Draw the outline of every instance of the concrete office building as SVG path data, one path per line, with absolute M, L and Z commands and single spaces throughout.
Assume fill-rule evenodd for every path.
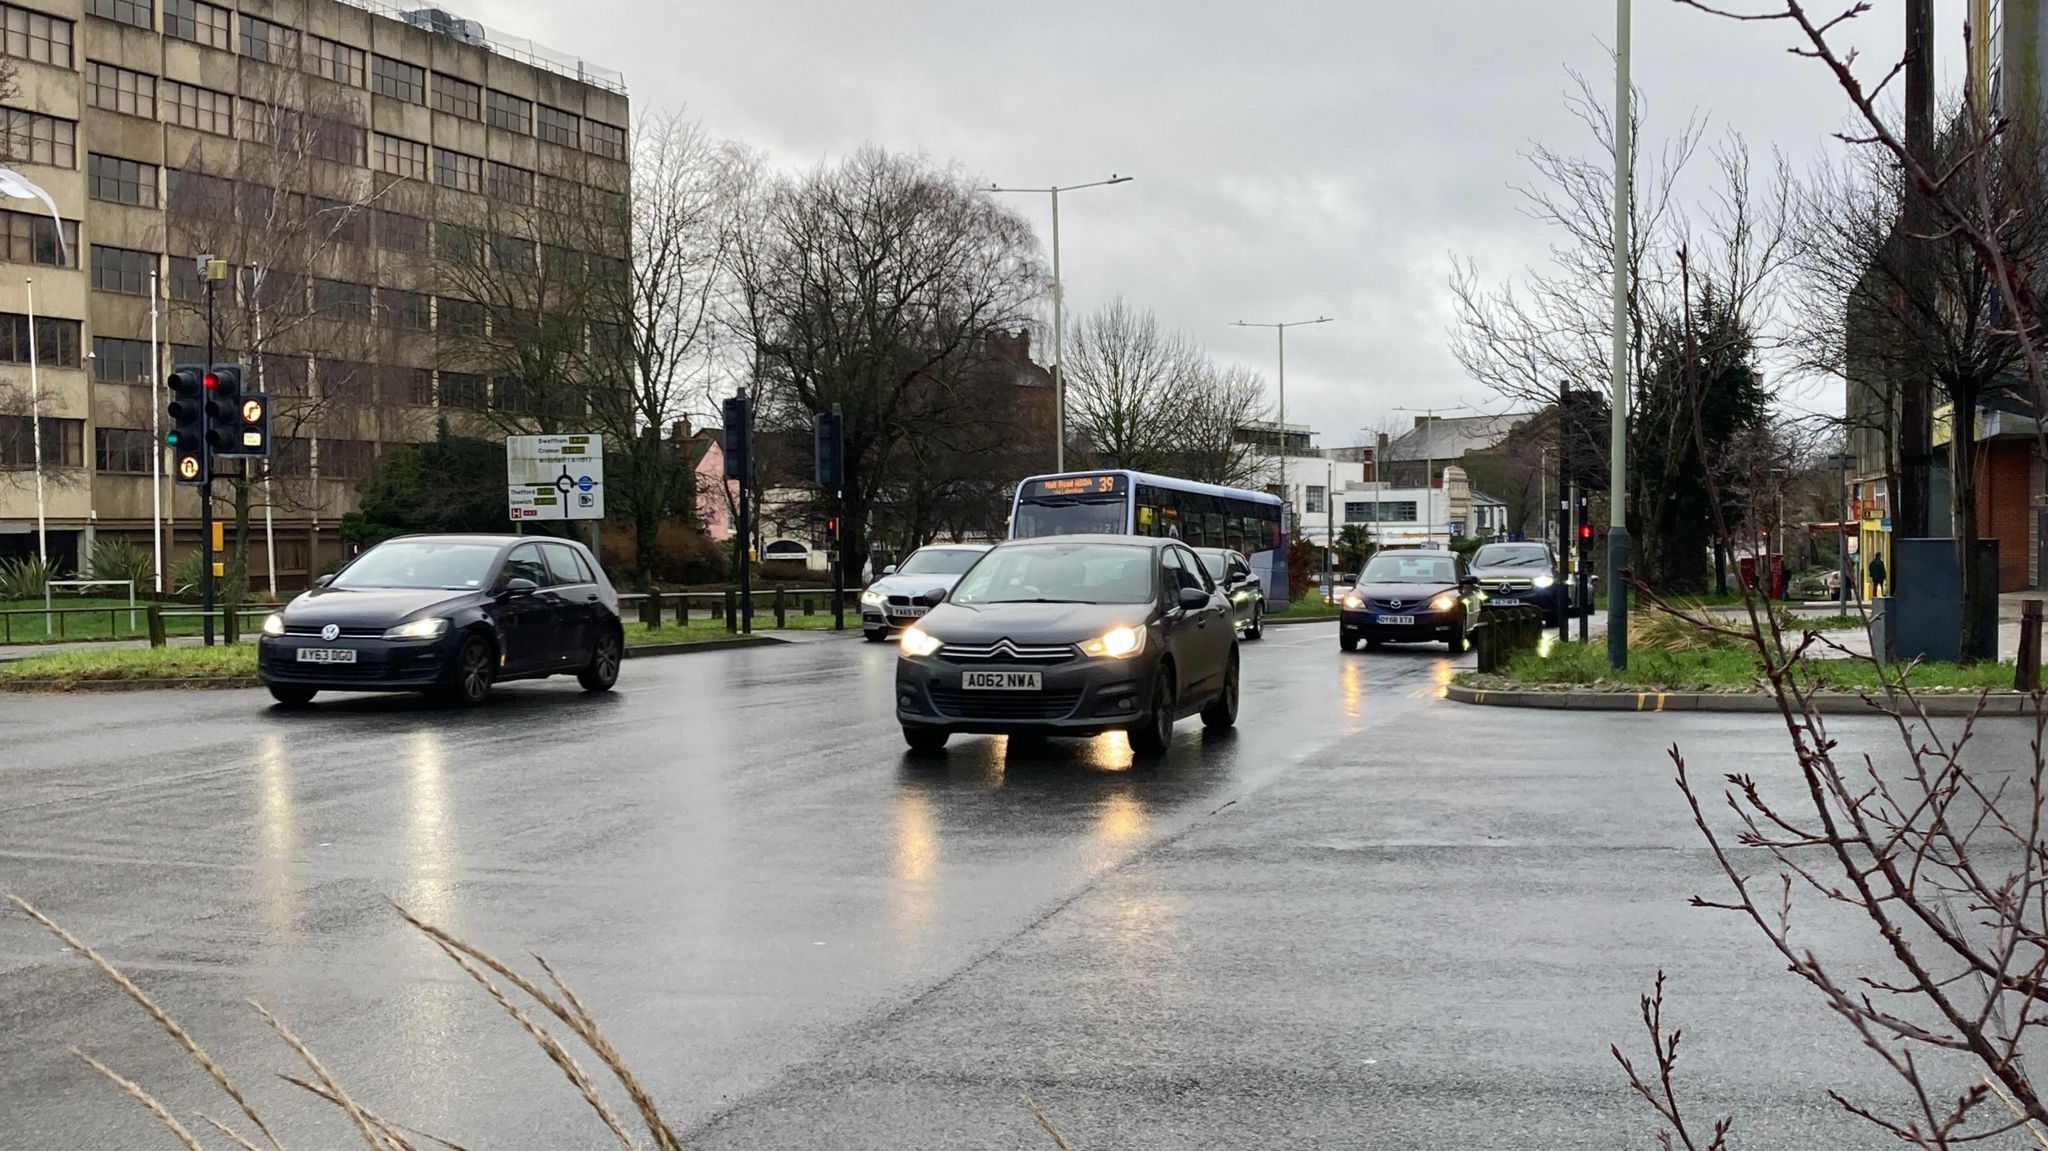
M 0 5 L 0 52 L 15 75 L 0 112 L 6 164 L 54 197 L 65 240 L 39 201 L 0 202 L 0 559 L 36 553 L 45 537 L 51 562 L 67 574 L 110 532 L 151 547 L 161 378 L 171 364 L 204 359 L 206 293 L 194 257 L 211 253 L 227 265 L 215 287 L 214 359 L 248 363 L 247 385 L 274 395 L 272 476 L 252 491 L 251 583 L 260 590 L 273 567 L 287 592 L 340 552 L 334 528 L 386 445 L 430 438 L 444 415 L 461 427 L 495 426 L 474 413 L 516 394 L 522 381 L 482 369 L 474 352 L 494 314 L 481 280 L 446 273 L 474 252 L 499 282 L 526 284 L 571 263 L 622 277 L 627 253 L 629 103 L 620 77 L 436 9 L 392 10 L 368 0 L 12 0 Z M 196 547 L 197 494 L 164 480 L 160 496 L 176 555 Z M 603 206 L 581 245 L 537 233 L 563 204 Z M 35 379 L 28 370 L 31 304 L 37 346 Z M 41 469 L 35 467 L 33 414 L 40 417 Z M 230 516 L 229 485 L 216 484 L 218 507 Z M 36 473 L 45 535 L 38 535 Z

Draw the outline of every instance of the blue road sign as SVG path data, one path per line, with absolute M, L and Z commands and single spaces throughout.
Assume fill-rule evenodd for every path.
M 576 482 L 580 490 L 584 492 L 589 492 L 593 489 L 594 485 L 593 481 L 589 475 L 579 476 Z

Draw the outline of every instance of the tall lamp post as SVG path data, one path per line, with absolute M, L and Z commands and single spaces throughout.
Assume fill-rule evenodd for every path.
M 40 416 L 40 397 L 32 279 L 24 278 L 28 307 L 32 442 L 37 515 L 38 556 L 43 565 L 48 563 Z M 12 169 L 0 167 L 0 195 L 15 199 L 38 200 L 49 208 L 62 266 L 71 267 L 71 259 L 61 216 L 53 199 L 47 192 Z
M 1628 660 L 1628 590 L 1625 575 L 1629 562 L 1630 543 L 1626 522 L 1626 435 L 1629 401 L 1627 366 L 1628 336 L 1630 173 L 1632 169 L 1632 110 L 1630 68 L 1630 34 L 1631 0 L 1617 0 L 1615 101 L 1614 200 L 1612 226 L 1611 402 L 1608 559 L 1608 662 L 1611 670 L 1625 670 Z
M 1039 187 L 1003 187 L 991 185 L 991 192 L 1049 194 L 1051 202 L 1051 238 L 1053 285 L 1054 342 L 1052 368 L 1055 396 L 1055 472 L 1064 471 L 1065 404 L 1063 366 L 1064 353 L 1063 332 L 1063 308 L 1059 230 L 1059 196 L 1061 192 L 1118 184 L 1131 181 L 1132 177 L 1113 174 L 1109 179 L 1079 185 Z
M 1279 462 L 1279 478 L 1280 495 L 1291 517 L 1293 503 L 1288 489 L 1286 468 L 1287 452 L 1285 413 L 1285 332 L 1288 328 L 1331 322 L 1332 317 L 1320 316 L 1313 319 L 1297 321 L 1263 322 L 1234 321 L 1232 326 L 1255 328 L 1270 328 L 1276 331 L 1278 359 L 1277 394 L 1277 431 Z

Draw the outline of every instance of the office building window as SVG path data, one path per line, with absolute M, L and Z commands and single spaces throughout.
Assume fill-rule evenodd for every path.
M 537 105 L 536 110 L 536 133 L 540 138 L 569 147 L 576 147 L 581 134 L 581 116 L 546 105 Z
M 149 430 L 121 428 L 100 427 L 95 429 L 94 467 L 97 471 L 114 473 L 147 474 L 151 471 L 154 438 Z
M 374 54 L 371 58 L 371 87 L 373 91 L 416 104 L 425 104 L 425 70 L 419 67 L 399 60 Z
M 89 60 L 86 66 L 87 103 L 93 107 L 152 119 L 156 118 L 156 82 L 153 76 Z
M 310 395 L 307 359 L 303 357 L 271 354 L 264 357 L 260 374 L 256 375 L 265 391 L 276 396 L 303 397 Z
M 494 198 L 524 204 L 532 202 L 534 187 L 534 174 L 526 169 L 493 161 L 488 164 L 486 181 L 488 194 Z
M 377 369 L 380 401 L 386 404 L 433 407 L 435 398 L 432 370 L 398 365 L 385 365 Z
M 316 278 L 313 284 L 313 304 L 315 311 L 325 318 L 348 320 L 367 320 L 371 311 L 371 293 L 368 285 Z
M 1379 522 L 1398 522 L 1409 523 L 1418 522 L 1418 503 L 1413 500 L 1358 501 L 1347 501 L 1345 508 L 1345 523 L 1350 524 L 1361 524 Z
M 443 408 L 463 408 L 481 410 L 488 405 L 488 383 L 486 377 L 478 374 L 442 371 L 440 375 L 440 403 Z
M 486 329 L 486 311 L 483 305 L 475 302 L 442 297 L 437 299 L 437 327 L 443 334 L 458 335 L 481 335 Z
M 453 262 L 476 262 L 481 258 L 483 250 L 479 233 L 461 225 L 438 221 L 434 227 L 434 245 L 436 257 Z
M 76 122 L 18 109 L 0 107 L 0 130 L 4 130 L 6 141 L 6 153 L 18 162 L 38 164 L 72 170 L 76 169 Z
M 370 209 L 348 202 L 317 197 L 312 202 L 316 224 L 315 235 L 343 244 L 362 244 L 368 241 Z
M 150 252 L 94 245 L 91 251 L 91 285 L 95 290 L 134 295 L 148 295 L 150 274 L 156 267 L 156 255 Z
M 431 298 L 425 294 L 381 286 L 378 290 L 379 317 L 386 326 L 407 330 L 426 331 L 432 328 Z
M 1325 514 L 1327 493 L 1325 486 L 1315 485 L 1307 485 L 1305 492 L 1305 509 L 1308 514 Z
M 304 275 L 272 269 L 266 272 L 256 290 L 256 295 L 259 305 L 283 315 L 304 315 L 306 310 L 306 281 Z
M 166 102 L 165 117 L 168 122 L 199 131 L 232 137 L 234 125 L 234 103 L 231 95 L 166 79 L 163 84 Z
M 40 424 L 41 464 L 47 468 L 80 468 L 84 467 L 83 446 L 84 420 L 45 417 L 36 422 L 23 415 L 0 415 L 0 470 L 31 469 L 36 466 L 36 424 Z
M 236 185 L 231 180 L 197 171 L 172 170 L 166 173 L 166 199 L 168 207 L 174 212 L 223 219 L 231 212 L 236 201 Z
M 35 322 L 37 364 L 45 367 L 74 368 L 80 367 L 80 320 L 38 316 Z M 28 317 L 24 314 L 0 313 L 0 363 L 26 364 L 29 360 L 30 349 Z
M 96 380 L 111 383 L 146 383 L 156 375 L 155 366 L 149 362 L 150 344 L 143 340 L 95 336 L 93 340 L 93 375 Z
M 157 168 L 152 165 L 101 154 L 88 154 L 88 193 L 92 199 L 143 207 L 155 207 L 158 202 Z
M 427 222 L 419 217 L 378 209 L 375 218 L 375 244 L 386 250 L 404 252 L 417 252 L 425 250 L 427 243 Z
M 535 268 L 536 246 L 533 241 L 510 235 L 498 234 L 491 237 L 492 262 L 496 267 L 530 273 Z
M 434 182 L 440 185 L 464 191 L 481 193 L 484 189 L 484 163 L 480 158 L 441 148 L 434 148 Z
M 313 364 L 322 400 L 368 403 L 373 380 L 371 365 L 359 361 L 319 358 Z
M 165 0 L 164 32 L 168 36 L 231 51 L 231 10 L 198 0 Z
M 377 169 L 388 174 L 411 179 L 425 179 L 428 173 L 426 144 L 380 133 L 373 133 L 374 153 Z
M 585 149 L 599 155 L 619 160 L 625 159 L 626 139 L 625 129 L 591 120 L 585 120 Z
M 495 90 L 488 90 L 486 102 L 486 122 L 493 126 L 525 134 L 532 134 L 532 103 L 525 99 Z
M 10 5 L 0 5 L 0 22 L 4 22 L 4 39 L 0 44 L 7 56 L 58 66 L 68 70 L 73 66 L 74 25 L 71 21 Z
M 78 251 L 78 226 L 76 221 L 63 220 L 64 247 L 59 244 L 56 224 L 48 215 L 7 210 L 0 212 L 0 240 L 4 240 L 5 247 L 0 256 L 9 262 L 61 267 L 74 267 Z
M 353 479 L 367 475 L 373 467 L 376 456 L 376 445 L 373 441 L 322 438 L 317 446 L 322 475 Z
M 307 119 L 310 153 L 316 157 L 357 167 L 367 166 L 367 131 L 354 124 L 329 118 L 314 116 Z
M 435 73 L 434 78 L 434 105 L 438 110 L 471 120 L 482 120 L 482 90 L 480 86 L 443 73 Z
M 91 14 L 141 28 L 155 30 L 153 6 L 146 0 L 87 0 L 86 11 Z
M 293 29 L 244 13 L 240 17 L 240 33 L 238 41 L 240 53 L 247 58 L 278 64 L 288 64 L 296 54 L 296 33 Z
M 171 299 L 189 302 L 201 301 L 204 297 L 204 281 L 200 278 L 196 265 L 196 257 L 172 255 L 167 260 L 164 281 L 168 295 Z M 199 362 L 195 359 L 187 359 L 180 357 L 174 348 L 174 363 Z
M 306 49 L 302 62 L 305 70 L 319 76 L 354 87 L 363 87 L 366 79 L 366 54 L 360 49 L 318 35 L 309 35 L 306 39 Z

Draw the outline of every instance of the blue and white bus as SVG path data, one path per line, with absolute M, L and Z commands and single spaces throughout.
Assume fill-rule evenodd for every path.
M 1269 610 L 1282 610 L 1288 602 L 1286 549 L 1282 529 L 1282 501 L 1275 495 L 1124 470 L 1107 470 L 1036 476 L 1021 481 L 1014 496 L 1008 535 L 1013 539 L 1065 534 L 1129 534 L 1180 539 L 1192 547 L 1228 548 L 1243 553 L 1263 582 Z

